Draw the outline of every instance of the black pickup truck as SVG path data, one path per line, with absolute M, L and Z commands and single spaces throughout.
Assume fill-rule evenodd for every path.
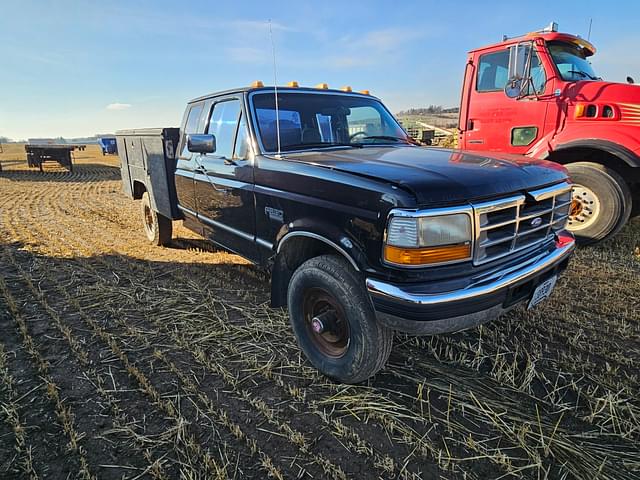
M 220 246 L 267 268 L 271 274 L 271 300 L 274 307 L 288 307 L 291 325 L 301 349 L 312 364 L 328 376 L 347 383 L 364 381 L 383 367 L 390 353 L 394 330 L 416 334 L 435 334 L 465 329 L 490 320 L 521 303 L 533 307 L 548 296 L 575 247 L 573 237 L 564 230 L 572 193 L 565 170 L 556 164 L 518 156 L 478 154 L 417 146 L 380 101 L 367 93 L 321 88 L 266 87 L 255 85 L 200 97 L 188 103 L 181 128 L 120 131 L 117 136 L 125 191 L 135 199 L 141 199 L 143 224 L 149 240 L 158 246 L 170 243 L 172 220 L 183 220 L 184 225 Z

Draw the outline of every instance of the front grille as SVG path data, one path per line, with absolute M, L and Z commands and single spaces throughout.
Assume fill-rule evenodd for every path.
M 567 182 L 554 186 L 532 191 L 502 199 L 473 204 L 476 224 L 476 237 L 474 253 L 474 264 L 479 265 L 540 245 L 550 239 L 555 231 L 564 228 L 569 213 L 571 202 L 571 187 Z

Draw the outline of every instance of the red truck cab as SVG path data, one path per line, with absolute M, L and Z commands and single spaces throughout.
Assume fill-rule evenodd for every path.
M 522 154 L 559 163 L 568 169 L 574 184 L 572 209 L 568 227 L 581 243 L 591 243 L 611 236 L 623 226 L 632 214 L 640 214 L 640 87 L 632 84 L 607 82 L 598 77 L 588 60 L 597 50 L 592 44 L 577 36 L 557 32 L 557 24 L 545 29 L 515 38 L 504 38 L 502 42 L 474 50 L 469 53 L 464 75 L 459 122 L 459 144 L 462 149 Z

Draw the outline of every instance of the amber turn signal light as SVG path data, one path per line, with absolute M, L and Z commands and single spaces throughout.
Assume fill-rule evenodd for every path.
M 471 257 L 471 243 L 431 247 L 411 248 L 404 248 L 386 245 L 384 251 L 385 260 L 390 263 L 401 265 L 412 265 L 416 266 L 470 259 Z

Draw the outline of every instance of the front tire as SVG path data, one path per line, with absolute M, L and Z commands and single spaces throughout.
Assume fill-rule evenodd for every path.
M 578 244 L 587 245 L 607 239 L 619 231 L 629 219 L 632 207 L 632 200 L 630 190 L 623 178 L 615 171 L 602 165 L 589 162 L 579 162 L 566 165 L 573 183 L 573 197 L 569 220 L 566 227 L 575 235 Z
M 171 242 L 172 234 L 172 224 L 171 220 L 158 213 L 152 208 L 149 193 L 145 191 L 142 196 L 141 207 L 142 220 L 144 229 L 146 236 L 150 243 L 156 246 L 166 246 Z
M 376 319 L 374 309 L 362 281 L 351 266 L 338 256 L 324 255 L 306 261 L 294 272 L 289 285 L 287 298 L 291 325 L 299 345 L 308 360 L 322 373 L 343 383 L 359 383 L 376 374 L 386 363 L 390 354 L 393 341 L 393 331 L 380 324 Z

